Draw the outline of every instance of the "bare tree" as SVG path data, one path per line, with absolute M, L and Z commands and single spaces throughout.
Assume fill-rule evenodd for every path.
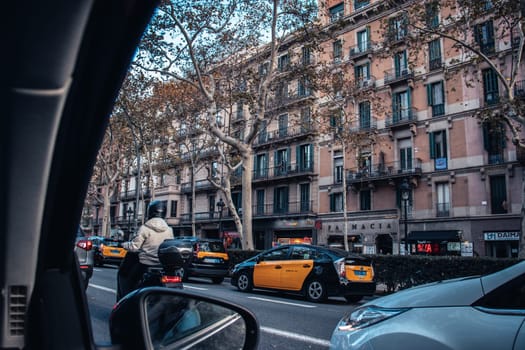
M 206 102 L 206 109 L 202 111 L 206 121 L 206 130 L 215 138 L 235 151 L 239 158 L 242 169 L 242 208 L 243 226 L 238 226 L 243 248 L 252 250 L 254 246 L 252 234 L 252 194 L 253 144 L 267 117 L 267 106 L 276 80 L 278 55 L 284 43 L 293 39 L 300 43 L 306 42 L 305 37 L 317 32 L 305 24 L 310 23 L 315 13 L 314 1 L 253 1 L 243 0 L 221 1 L 205 0 L 193 2 L 174 0 L 163 2 L 145 36 L 136 63 L 141 68 L 194 87 Z M 218 126 L 216 117 L 224 102 L 236 96 L 229 92 L 242 93 L 249 111 L 244 117 L 243 130 L 235 137 Z M 235 207 L 230 207 L 231 212 L 236 212 Z M 236 89 L 224 89 L 235 85 Z M 264 72 L 258 71 L 262 65 Z

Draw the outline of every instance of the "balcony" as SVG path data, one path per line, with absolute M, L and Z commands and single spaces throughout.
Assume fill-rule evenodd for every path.
M 312 98 L 314 97 L 312 93 L 311 89 L 303 86 L 296 94 L 286 94 L 282 96 L 277 95 L 270 99 L 267 105 L 267 111 L 283 108 L 293 104 L 303 103 L 305 99 Z
M 313 162 L 310 164 L 303 165 L 293 164 L 285 164 L 280 166 L 258 169 L 253 172 L 253 182 L 262 182 L 271 180 L 288 179 L 292 177 L 298 177 L 312 175 L 314 175 Z
M 413 78 L 414 75 L 412 71 L 408 68 L 401 68 L 397 69 L 395 68 L 384 72 L 386 73 L 385 74 L 384 79 L 385 84 L 392 84 L 401 83 Z
M 125 201 L 135 199 L 137 194 L 137 189 L 132 189 L 134 190 L 121 191 L 120 194 L 120 200 Z M 150 196 L 150 191 L 147 189 L 145 189 L 141 191 L 140 190 L 138 191 L 140 198 L 144 197 L 145 198 L 149 198 Z M 117 201 L 116 197 L 115 199 L 111 201 Z
M 368 167 L 350 169 L 347 174 L 347 182 L 350 184 L 365 181 L 372 181 L 387 180 L 398 177 L 404 177 L 408 175 L 421 175 L 422 172 L 421 167 L 422 160 L 418 158 L 414 158 L 407 162 L 400 162 L 400 161 L 380 163 L 372 165 Z
M 436 217 L 446 217 L 450 216 L 450 203 L 437 203 L 436 213 Z
M 376 118 L 368 118 L 370 119 L 360 121 L 359 126 L 350 129 L 351 132 L 365 132 L 375 130 L 377 129 L 377 122 Z
M 431 71 L 441 69 L 443 66 L 442 58 L 440 57 L 437 58 L 433 59 L 432 58 L 429 62 L 429 70 Z
M 297 201 L 293 202 L 280 203 L 281 205 L 274 203 L 265 204 L 261 203 L 253 206 L 253 214 L 254 218 L 282 216 L 287 216 L 295 214 L 300 215 L 309 214 L 313 214 L 313 201 Z
M 386 127 L 402 126 L 411 123 L 416 120 L 416 116 L 417 110 L 411 107 L 409 108 L 395 108 L 391 115 L 387 115 L 386 122 Z
M 285 140 L 288 141 L 292 139 L 306 136 L 311 135 L 315 132 L 314 128 L 307 125 L 301 125 L 292 127 L 284 128 L 276 130 L 264 132 L 260 132 L 258 136 L 254 141 L 253 146 L 261 146 Z
M 218 211 L 207 211 L 205 212 L 198 212 L 194 213 L 196 222 L 211 221 L 215 221 L 219 220 L 220 216 Z M 188 224 L 192 222 L 192 214 L 190 213 L 185 213 L 180 216 L 180 220 L 181 224 Z M 223 213 L 222 218 L 229 217 L 230 217 L 227 210 L 226 209 Z
M 350 48 L 349 59 L 354 60 L 361 58 L 369 53 L 371 53 L 375 46 L 374 42 L 370 41 L 367 41 L 354 46 Z
M 371 76 L 367 79 L 360 79 L 356 80 L 356 89 L 360 90 L 364 90 L 372 88 L 376 87 L 375 86 L 375 80 L 376 80 L 374 76 Z
M 205 179 L 206 180 L 199 180 L 195 181 L 195 192 L 201 192 L 206 191 L 215 190 L 214 186 L 209 180 Z M 191 182 L 181 183 L 181 192 L 185 194 L 188 194 L 192 192 L 192 186 Z

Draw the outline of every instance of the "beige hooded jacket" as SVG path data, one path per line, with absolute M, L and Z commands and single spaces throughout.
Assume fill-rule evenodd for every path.
M 132 241 L 123 243 L 122 245 L 126 250 L 134 252 L 139 252 L 139 262 L 146 265 L 156 265 L 160 264 L 157 254 L 158 248 L 163 241 L 167 239 L 173 239 L 174 237 L 172 229 L 162 218 L 152 218 L 143 225 L 140 228 L 137 235 Z

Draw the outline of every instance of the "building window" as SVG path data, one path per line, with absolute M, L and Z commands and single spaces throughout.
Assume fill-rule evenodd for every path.
M 262 76 L 266 76 L 268 74 L 269 68 L 269 62 L 266 62 L 259 65 L 259 75 Z
M 232 200 L 233 204 L 236 209 L 238 214 L 241 215 L 242 213 L 242 193 L 240 192 L 232 192 L 231 197 L 232 195 Z M 230 214 L 231 216 L 231 213 Z
M 370 64 L 368 61 L 367 63 L 355 66 L 354 71 L 355 75 L 355 79 L 358 84 L 359 87 L 364 87 L 363 81 L 364 82 L 368 82 L 370 79 Z
M 484 147 L 488 154 L 488 164 L 499 164 L 504 162 L 504 150 L 506 147 L 506 142 L 505 129 L 503 123 L 491 122 L 486 122 L 482 124 L 482 126 Z
M 282 213 L 288 213 L 288 187 L 276 187 L 274 190 L 274 212 L 275 214 Z
M 254 173 L 256 179 L 259 178 L 264 178 L 267 176 L 268 166 L 268 158 L 267 154 L 259 154 L 255 156 Z
M 412 163 L 413 165 L 412 159 L 413 155 L 412 154 L 412 143 L 411 139 L 407 138 L 408 139 L 402 139 L 398 140 L 399 148 L 399 168 L 400 172 L 404 172 L 412 170 Z
M 409 90 L 398 92 L 393 94 L 393 122 L 396 123 L 402 121 L 407 121 L 413 119 L 412 112 L 411 107 L 410 109 L 411 103 L 411 94 Z
M 170 211 L 170 217 L 175 218 L 173 217 L 177 217 L 177 210 L 178 202 L 176 200 L 172 200 L 171 202 Z
M 437 1 L 432 1 L 425 4 L 426 20 L 426 24 L 428 28 L 433 29 L 437 28 L 439 25 L 439 2 Z
M 286 81 L 283 81 L 278 84 L 276 93 L 278 98 L 283 99 L 285 99 L 289 97 L 289 93 L 288 84 Z
M 359 31 L 357 33 L 357 53 L 361 53 L 365 52 L 370 49 L 370 29 L 368 26 L 365 30 Z
M 359 193 L 360 199 L 360 210 L 371 210 L 371 190 L 369 189 L 365 190 L 361 190 Z
M 211 176 L 214 178 L 218 176 L 218 162 L 215 161 L 211 163 Z
M 389 19 L 389 25 L 388 40 L 393 41 L 399 41 L 404 39 L 404 38 L 407 34 L 406 17 L 403 15 L 397 17 Z
M 394 58 L 395 78 L 402 78 L 408 75 L 409 73 L 408 66 L 407 53 L 406 49 L 395 54 Z
M 445 107 L 444 94 L 444 86 L 443 81 L 438 81 L 440 82 L 431 83 L 427 85 L 427 101 L 428 105 L 432 107 L 432 116 L 435 117 L 441 116 L 445 114 L 445 110 L 444 105 Z
M 279 137 L 282 137 L 287 136 L 288 126 L 288 114 L 281 114 L 280 116 L 279 114 L 278 125 L 278 129 Z
M 310 201 L 310 184 L 308 183 L 303 183 L 305 184 L 300 184 L 300 208 L 301 212 L 308 212 L 312 210 L 311 208 Z
M 435 170 L 444 170 L 448 168 L 447 155 L 447 144 L 446 133 L 445 129 L 440 131 L 437 131 L 429 133 L 430 157 L 432 160 L 434 158 Z
M 362 176 L 368 176 L 371 174 L 372 170 L 372 156 L 370 151 L 364 151 L 359 154 L 358 162 L 359 172 Z
M 339 151 L 334 151 L 334 155 L 333 162 L 334 170 L 333 168 L 334 174 L 333 173 L 334 178 L 334 183 L 339 184 L 343 182 L 343 165 L 344 161 L 342 151 L 338 150 Z
M 343 193 L 334 193 L 330 194 L 330 212 L 342 212 L 343 210 Z
M 484 94 L 484 101 L 486 105 L 493 105 L 499 103 L 499 97 L 498 78 L 496 73 L 491 67 L 482 71 L 483 82 Z
M 440 39 L 436 39 L 429 42 L 429 70 L 441 69 L 442 65 L 441 44 Z
M 310 107 L 303 107 L 301 110 L 301 128 L 302 132 L 309 131 L 312 129 L 311 111 Z
M 480 48 L 480 51 L 485 54 L 491 54 L 495 52 L 495 44 L 493 23 L 492 20 L 479 24 L 474 27 L 474 33 L 475 39 Z
M 306 144 L 308 145 L 303 145 L 297 146 L 297 153 L 298 171 L 302 172 L 309 171 L 313 171 L 313 165 L 314 161 L 313 154 L 313 145 L 311 144 Z
M 298 79 L 298 96 L 301 97 L 310 96 L 311 92 L 309 85 L 308 79 L 305 77 Z
M 371 125 L 371 121 L 370 102 L 368 101 L 363 101 L 365 102 L 360 102 L 358 106 L 359 118 L 359 126 L 361 130 L 365 130 L 370 129 Z
M 216 199 L 215 195 L 211 195 L 208 197 L 209 205 L 209 212 L 210 218 L 211 220 L 214 216 L 214 214 L 216 203 Z
M 354 0 L 354 10 L 356 11 L 369 5 L 370 4 L 370 0 Z
M 258 139 L 259 143 L 264 143 L 268 141 L 267 122 L 267 120 L 263 120 L 261 123 L 260 130 L 259 129 Z
M 449 187 L 448 183 L 436 183 L 436 194 L 437 200 L 436 217 L 447 217 L 451 214 L 449 212 L 450 210 L 450 200 Z
M 280 56 L 278 59 L 278 67 L 279 71 L 283 72 L 289 69 L 290 62 L 290 58 L 288 54 L 287 54 Z
M 344 2 L 342 2 L 339 4 L 334 6 L 329 9 L 330 19 L 331 23 L 335 22 L 344 16 Z
M 332 87 L 333 93 L 335 98 L 342 98 L 343 82 L 344 79 L 342 71 L 337 73 L 335 73 L 332 77 Z
M 491 176 L 490 179 L 491 203 L 491 214 L 502 214 L 508 212 L 508 208 L 506 188 L 506 181 L 504 175 L 500 175 L 496 176 Z
M 283 149 L 275 151 L 274 156 L 274 160 L 275 176 L 279 176 L 286 175 L 288 172 L 289 168 L 290 150 L 288 149 Z
M 302 48 L 302 64 L 306 66 L 311 64 L 311 51 L 310 47 L 306 47 L 306 46 Z
M 331 113 L 330 118 L 330 125 L 334 133 L 338 133 L 338 134 L 342 133 L 343 129 L 344 122 L 343 117 L 344 119 L 344 113 L 342 110 L 338 110 Z
M 334 62 L 340 62 L 342 59 L 342 51 L 343 53 L 342 46 L 342 42 L 341 40 L 337 40 L 333 42 L 333 58 Z
M 256 199 L 257 203 L 256 208 L 256 214 L 259 215 L 263 215 L 265 212 L 265 190 L 263 189 L 259 189 L 258 191 L 257 189 Z
M 236 117 L 238 120 L 243 119 L 244 115 L 244 106 L 243 102 L 238 102 L 237 104 L 236 113 Z

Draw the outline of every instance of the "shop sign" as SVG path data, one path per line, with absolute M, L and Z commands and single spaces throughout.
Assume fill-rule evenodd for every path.
M 279 220 L 275 221 L 273 228 L 276 229 L 297 228 L 313 228 L 315 224 L 315 220 L 309 219 L 301 219 L 297 220 Z
M 462 242 L 461 247 L 461 256 L 473 256 L 473 243 L 471 242 Z
M 516 240 L 520 241 L 520 232 L 518 231 L 501 231 L 497 232 L 486 232 L 484 233 L 484 237 L 485 241 L 493 241 Z

